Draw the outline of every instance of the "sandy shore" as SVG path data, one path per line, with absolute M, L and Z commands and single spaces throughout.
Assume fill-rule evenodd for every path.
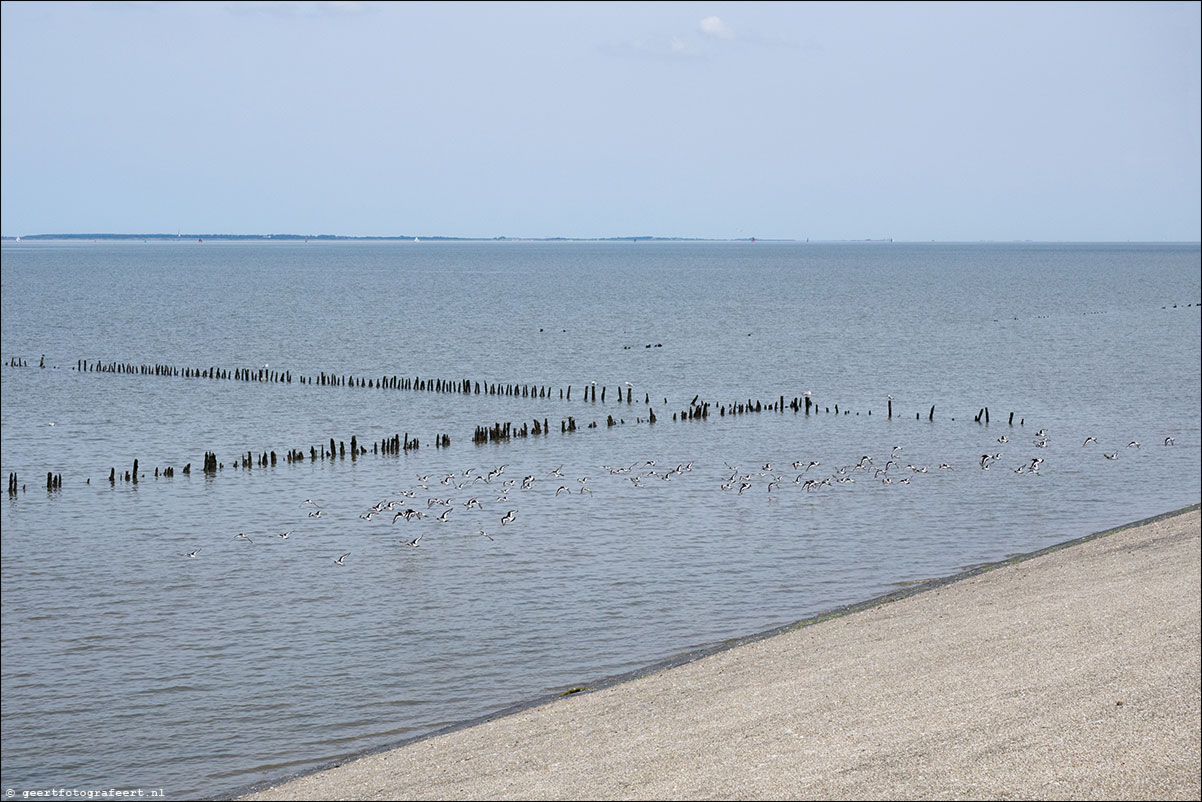
M 1200 515 L 1196 507 L 897 599 L 730 649 L 693 662 L 354 761 L 250 795 L 247 799 L 526 799 L 948 798 L 1199 799 L 1200 784 L 1200 553 Z

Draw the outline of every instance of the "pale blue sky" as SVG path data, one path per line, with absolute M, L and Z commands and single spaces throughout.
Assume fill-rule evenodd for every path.
M 372 3 L 4 2 L 2 14 L 2 229 L 5 236 L 41 233 L 291 233 L 543 237 L 659 236 L 930 240 L 1202 240 L 1200 197 L 1200 3 Z

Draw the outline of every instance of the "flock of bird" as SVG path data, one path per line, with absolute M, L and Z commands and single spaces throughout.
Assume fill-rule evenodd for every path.
M 639 460 L 623 466 L 602 465 L 599 477 L 605 481 L 593 482 L 589 476 L 566 477 L 562 466 L 518 478 L 505 476 L 507 464 L 485 471 L 474 468 L 441 474 L 415 474 L 416 482 L 393 497 L 382 499 L 357 515 L 362 522 L 384 521 L 399 546 L 413 550 L 422 546 L 427 530 L 411 528 L 424 521 L 467 528 L 488 541 L 520 519 L 521 509 L 516 499 L 532 504 L 565 496 L 594 496 L 594 487 L 608 494 L 620 487 L 641 490 L 695 473 L 692 462 L 665 467 L 654 460 Z M 931 471 L 955 471 L 951 463 L 917 464 L 907 458 L 905 447 L 895 444 L 885 457 L 862 456 L 829 469 L 818 459 L 797 459 L 781 463 L 767 461 L 748 471 L 726 462 L 724 478 L 717 486 L 721 492 L 740 496 L 763 489 L 772 503 L 781 497 L 788 488 L 813 493 L 858 482 L 902 486 Z M 1043 456 L 1027 454 L 1011 470 L 1016 474 L 1038 475 L 1046 460 Z M 1004 462 L 1004 453 L 982 453 L 974 466 L 985 472 Z M 298 503 L 310 519 L 320 519 L 328 509 L 309 497 Z M 1098 447 L 1106 460 L 1118 460 L 1120 449 L 1101 450 L 1095 437 L 1086 437 L 1080 448 Z M 1051 440 L 1048 431 L 1041 428 L 1030 442 L 1031 449 L 1047 449 Z M 347 566 L 352 550 L 327 557 L 335 566 Z M 1023 446 L 1004 434 L 995 440 L 1000 446 Z M 231 538 L 253 546 L 255 539 L 241 531 Z M 286 542 L 296 530 L 288 529 L 273 536 Z M 202 549 L 198 548 L 182 555 L 188 558 L 197 558 Z M 1139 450 L 1141 442 L 1131 439 L 1126 448 Z M 1174 446 L 1174 438 L 1165 437 L 1163 446 Z M 718 476 L 716 468 L 707 475 Z

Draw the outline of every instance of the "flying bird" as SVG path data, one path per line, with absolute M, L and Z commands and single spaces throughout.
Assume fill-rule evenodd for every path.
M 334 563 L 340 566 L 344 565 L 344 561 L 346 557 L 350 556 L 349 552 L 342 555 L 338 558 L 333 560 Z

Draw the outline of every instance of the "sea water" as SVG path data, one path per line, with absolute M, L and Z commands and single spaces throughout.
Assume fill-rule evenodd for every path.
M 397 742 L 932 578 L 1198 502 L 1199 498 L 1200 249 L 1197 244 L 922 244 L 890 243 L 162 241 L 4 242 L 0 387 L 3 471 L 19 483 L 2 501 L 3 787 L 18 790 L 140 788 L 179 798 L 219 795 Z M 255 381 L 92 371 L 95 364 L 249 371 Z M 545 424 L 543 433 L 474 445 L 476 426 Z M 469 381 L 469 393 L 391 388 L 391 379 Z M 398 434 L 421 446 L 383 455 L 377 443 Z M 202 472 L 205 452 L 217 454 L 219 471 Z M 46 474 L 62 475 L 61 489 L 46 490 Z M 137 458 L 139 482 L 123 479 Z

